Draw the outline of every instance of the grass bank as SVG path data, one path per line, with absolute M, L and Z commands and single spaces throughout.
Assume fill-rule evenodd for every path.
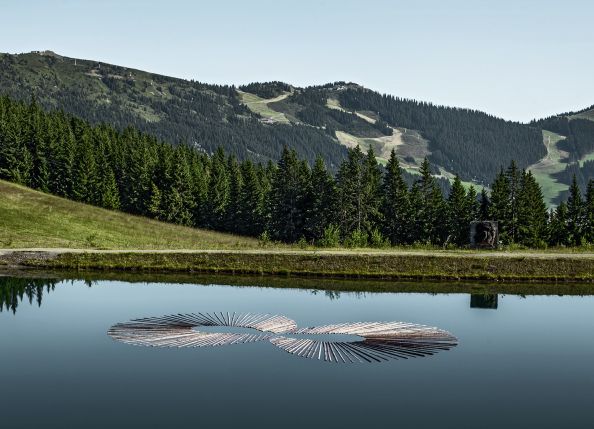
M 362 278 L 364 279 L 469 280 L 524 282 L 557 282 L 561 281 L 590 282 L 594 280 L 594 254 L 503 253 L 405 252 L 306 251 L 272 251 L 260 250 L 224 251 L 117 252 L 17 252 L 0 254 L 0 263 L 7 267 L 15 266 L 46 269 L 65 269 L 83 271 L 90 270 L 193 273 L 211 273 L 273 275 L 300 277 Z
M 180 226 L 157 221 L 143 217 L 103 209 L 39 192 L 26 187 L 0 180 L 0 248 L 20 248 L 39 247 L 43 248 L 156 249 L 198 249 L 221 248 L 253 248 L 258 246 L 258 240 L 251 238 Z

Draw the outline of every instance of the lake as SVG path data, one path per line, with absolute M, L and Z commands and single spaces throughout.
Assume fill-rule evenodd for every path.
M 229 285 L 226 277 L 199 277 L 179 283 L 156 276 L 140 281 L 0 278 L 0 407 L 3 428 L 50 428 L 161 427 L 188 426 L 285 428 L 326 427 L 498 428 L 503 427 L 574 428 L 592 427 L 594 380 L 594 296 L 488 294 L 452 293 L 386 292 L 351 291 L 324 289 L 326 285 L 340 287 L 340 282 L 299 282 L 252 279 L 249 285 Z M 234 313 L 282 315 L 301 328 L 343 323 L 400 321 L 436 327 L 457 337 L 457 345 L 424 357 L 355 363 L 334 363 L 292 355 L 268 340 L 199 348 L 143 347 L 118 341 L 106 334 L 113 325 L 133 319 L 180 314 L 218 314 L 223 318 Z M 207 332 L 231 332 L 230 327 L 207 327 Z M 340 341 L 358 341 L 346 335 Z

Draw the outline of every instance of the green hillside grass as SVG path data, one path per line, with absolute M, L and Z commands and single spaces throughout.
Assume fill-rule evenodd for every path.
M 276 122 L 285 123 L 289 123 L 289 119 L 282 113 L 271 109 L 267 104 L 270 103 L 280 101 L 287 97 L 290 93 L 286 93 L 280 96 L 270 99 L 264 99 L 254 94 L 238 90 L 241 100 L 249 109 L 265 118 L 270 119 Z
M 567 164 L 566 159 L 568 154 L 558 148 L 558 143 L 565 139 L 565 137 L 549 131 L 543 130 L 543 139 L 544 143 L 547 148 L 547 155 L 537 163 L 528 168 L 533 174 L 535 178 L 542 188 L 543 196 L 548 204 L 552 206 L 555 198 L 562 192 L 568 189 L 568 185 L 558 182 L 553 175 L 565 169 Z
M 0 181 L 0 248 L 69 248 L 130 249 L 207 249 L 218 248 L 229 249 L 258 247 L 257 239 L 243 237 L 169 224 L 141 217 L 103 209 L 46 194 L 4 181 Z
M 573 115 L 568 118 L 572 119 L 583 119 L 590 120 L 594 121 L 594 108 L 590 110 L 584 111 Z

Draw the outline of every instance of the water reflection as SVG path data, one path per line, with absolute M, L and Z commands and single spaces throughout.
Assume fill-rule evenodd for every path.
M 33 279 L 9 277 L 0 277 L 0 312 L 5 311 L 11 311 L 14 315 L 18 306 L 24 300 L 28 300 L 31 305 L 35 301 L 39 307 L 41 306 L 44 294 L 54 290 L 55 286 L 60 280 L 40 279 Z
M 498 309 L 498 294 L 470 294 L 470 308 L 493 309 Z

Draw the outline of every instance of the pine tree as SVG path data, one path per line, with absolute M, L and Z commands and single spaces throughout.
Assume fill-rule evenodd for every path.
M 227 161 L 227 171 L 229 178 L 229 200 L 225 212 L 224 230 L 232 232 L 239 232 L 239 222 L 241 206 L 240 198 L 243 191 L 243 185 L 241 173 L 239 165 L 235 156 L 231 155 Z
M 6 122 L 0 122 L 0 177 L 16 183 L 22 184 L 27 186 L 31 186 L 31 176 L 33 168 L 33 159 L 24 141 L 24 137 L 20 129 L 17 120 L 13 117 L 10 123 Z
M 229 181 L 224 152 L 220 148 L 211 159 L 206 210 L 207 215 L 206 226 L 213 229 L 222 229 L 224 225 L 225 214 L 229 200 Z
M 192 214 L 194 209 L 194 204 L 192 184 L 192 180 L 184 147 L 179 147 L 173 152 L 172 162 L 169 166 L 171 170 L 168 175 L 171 179 L 169 191 L 164 197 L 164 201 L 165 219 L 172 222 L 188 226 L 193 224 Z
M 569 196 L 567 202 L 567 227 L 569 239 L 569 243 L 576 246 L 582 244 L 584 216 L 583 215 L 583 203 L 581 193 L 575 175 L 574 176 L 569 191 Z
M 411 211 L 408 188 L 402 176 L 402 172 L 394 149 L 392 149 L 390 157 L 387 164 L 382 186 L 382 191 L 383 197 L 380 210 L 383 222 L 382 232 L 388 239 L 392 245 L 405 244 L 409 241 L 410 235 L 410 219 Z
M 531 172 L 522 172 L 521 186 L 518 195 L 517 239 L 518 242 L 524 245 L 534 247 L 542 247 L 547 242 L 547 219 L 548 217 L 546 204 L 544 202 L 541 189 Z
M 66 119 L 61 113 L 57 121 L 54 121 L 54 126 L 50 131 L 49 151 L 51 155 L 49 170 L 49 189 L 51 193 L 65 197 L 70 197 L 72 192 L 72 179 L 75 160 L 75 143 L 74 136 L 67 123 Z
M 162 196 L 161 192 L 154 182 L 151 185 L 151 190 L 149 202 L 147 208 L 150 216 L 160 220 L 163 218 L 162 210 L 161 206 L 162 200 Z
M 491 202 L 487 192 L 484 186 L 481 191 L 480 198 L 480 205 L 478 215 L 478 220 L 483 221 L 489 220 L 490 216 L 490 210 Z
M 88 139 L 84 139 L 78 143 L 77 151 L 78 155 L 75 160 L 72 195 L 75 200 L 87 203 L 94 203 L 97 195 L 97 167 L 94 152 Z
M 481 212 L 481 203 L 478 198 L 475 187 L 471 184 L 466 194 L 467 214 L 467 227 L 469 226 L 470 222 L 480 220 Z
M 351 235 L 353 231 L 362 231 L 365 225 L 366 217 L 365 199 L 364 166 L 363 166 L 365 158 L 358 145 L 355 148 L 349 149 L 348 157 L 340 166 L 337 177 L 338 196 L 339 200 L 338 209 L 339 209 L 338 216 L 343 237 Z
M 510 230 L 511 212 L 510 183 L 508 178 L 502 169 L 491 186 L 492 191 L 491 192 L 489 210 L 489 216 L 490 220 L 498 221 L 498 227 L 500 240 L 505 243 L 508 243 L 512 240 Z
M 49 191 L 49 153 L 47 142 L 47 116 L 43 113 L 34 98 L 28 108 L 27 122 L 25 130 L 25 137 L 27 145 L 33 159 L 33 166 L 30 179 L 32 187 L 45 192 Z
M 264 210 L 264 197 L 260 180 L 252 162 L 248 160 L 241 164 L 241 173 L 243 185 L 242 191 L 240 196 L 239 205 L 238 233 L 253 236 L 257 236 L 262 233 L 264 224 L 263 214 Z
M 568 228 L 568 210 L 566 202 L 561 202 L 555 211 L 550 217 L 551 219 L 549 229 L 549 244 L 557 246 L 571 245 Z
M 518 219 L 520 207 L 520 200 L 519 195 L 521 191 L 522 174 L 517 167 L 516 163 L 512 159 L 512 161 L 506 172 L 506 176 L 509 184 L 509 210 L 507 224 L 507 234 L 511 242 L 516 242 L 518 239 L 518 231 L 519 227 L 518 223 Z
M 444 211 L 445 208 L 441 191 L 431 173 L 430 165 L 426 157 L 419 170 L 421 177 L 417 182 L 422 203 L 418 208 L 417 227 L 420 241 L 424 243 L 431 243 L 438 244 L 445 240 L 445 225 L 446 221 Z
M 304 224 L 306 209 L 304 205 L 306 194 L 307 178 L 303 176 L 304 172 L 303 165 L 299 162 L 296 152 L 285 147 L 279 161 L 272 183 L 270 199 L 268 231 L 273 239 L 289 242 L 295 242 L 304 235 Z
M 468 240 L 469 221 L 472 216 L 470 212 L 471 208 L 468 201 L 466 193 L 459 176 L 456 176 L 452 185 L 447 201 L 447 211 L 446 226 L 448 234 L 448 242 L 452 242 L 460 246 L 466 244 Z
M 309 199 L 309 209 L 306 215 L 306 229 L 308 238 L 317 241 L 323 237 L 325 231 L 334 220 L 336 199 L 336 187 L 334 181 L 326 169 L 323 159 L 319 156 L 315 162 L 311 174 L 310 196 Z
M 365 187 L 364 192 L 364 215 L 365 219 L 363 227 L 365 232 L 370 235 L 376 226 L 381 224 L 381 214 L 380 210 L 381 202 L 381 193 L 382 173 L 378 164 L 373 148 L 371 146 L 366 155 L 363 172 L 363 182 Z
M 590 180 L 588 183 L 586 193 L 586 197 L 583 209 L 584 215 L 584 236 L 585 240 L 589 243 L 594 243 L 594 180 Z

